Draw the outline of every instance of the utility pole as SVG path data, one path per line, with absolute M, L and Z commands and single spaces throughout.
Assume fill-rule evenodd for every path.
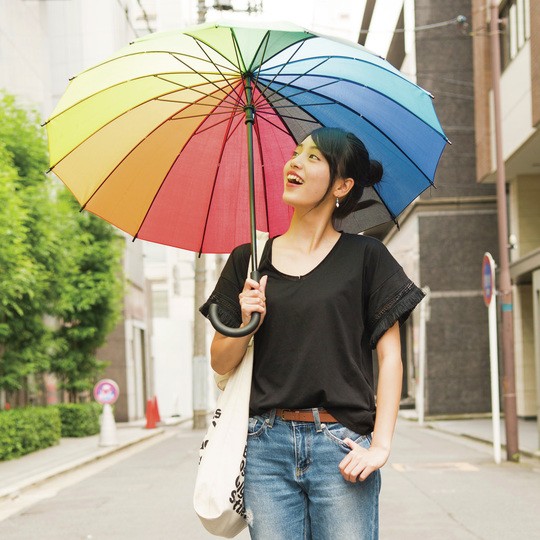
M 199 306 L 203 304 L 205 300 L 206 288 L 206 267 L 204 255 L 199 256 L 195 253 L 195 272 L 194 315 L 193 348 L 192 377 L 193 407 L 193 429 L 203 429 L 207 427 L 207 414 L 208 410 L 207 398 L 208 390 L 207 386 L 208 374 L 206 351 L 206 333 L 205 320 L 198 311 Z
M 198 18 L 198 23 L 201 24 L 205 22 L 206 22 L 206 17 L 207 11 L 206 4 L 205 0 L 198 0 L 197 2 Z
M 194 271 L 195 288 L 194 295 L 194 315 L 193 338 L 192 383 L 193 423 L 193 429 L 205 429 L 207 426 L 207 393 L 208 395 L 207 382 L 206 333 L 205 321 L 198 310 L 199 306 L 203 304 L 205 300 L 206 288 L 206 272 L 205 255 L 201 255 L 195 254 Z M 204 23 L 206 18 L 206 9 L 205 0 L 198 0 L 198 23 Z
M 512 288 L 509 267 L 507 201 L 506 195 L 505 166 L 503 158 L 500 83 L 501 71 L 500 62 L 499 1 L 491 0 L 490 27 L 491 61 L 494 113 L 496 154 L 498 226 L 499 249 L 500 287 L 499 293 L 501 310 L 502 336 L 502 348 L 504 369 L 503 382 L 503 404 L 505 416 L 506 445 L 508 461 L 519 461 L 519 455 L 515 382 L 514 340 L 513 323 L 513 311 Z

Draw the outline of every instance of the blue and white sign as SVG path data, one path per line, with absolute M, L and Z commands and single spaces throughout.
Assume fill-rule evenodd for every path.
M 489 253 L 485 253 L 483 258 L 482 271 L 482 285 L 484 302 L 487 307 L 490 305 L 494 294 L 494 279 L 495 265 L 494 261 L 492 257 Z

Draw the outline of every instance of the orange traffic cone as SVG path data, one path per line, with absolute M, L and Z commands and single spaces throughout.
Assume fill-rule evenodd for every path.
M 154 401 L 151 399 L 147 400 L 146 414 L 146 418 L 147 422 L 145 428 L 148 429 L 152 429 L 156 428 L 156 415 Z
M 161 422 L 161 418 L 160 416 L 158 404 L 157 400 L 157 396 L 154 396 L 153 399 L 154 410 L 156 418 L 157 423 Z

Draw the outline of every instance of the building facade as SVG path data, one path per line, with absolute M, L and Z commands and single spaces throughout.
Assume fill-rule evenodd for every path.
M 426 330 L 425 415 L 441 415 L 486 412 L 490 410 L 490 391 L 487 311 L 483 303 L 481 285 L 481 265 L 484 252 L 489 251 L 497 258 L 497 223 L 495 190 L 493 185 L 477 183 L 476 175 L 473 62 L 473 41 L 466 28 L 455 22 L 460 14 L 471 20 L 471 0 L 406 0 L 397 2 L 367 1 L 359 41 L 370 48 L 377 45 L 378 33 L 385 30 L 390 33 L 378 51 L 416 83 L 433 94 L 438 117 L 451 143 L 442 155 L 434 187 L 423 193 L 399 219 L 400 227 L 376 231 L 416 283 L 429 289 Z M 404 331 L 404 356 L 406 360 L 405 392 L 411 402 L 416 398 L 420 342 L 419 309 Z
M 130 0 L 74 0 L 70 2 L 11 0 L 0 2 L 0 87 L 17 96 L 20 102 L 39 111 L 44 119 L 48 117 L 67 86 L 70 77 L 105 58 L 141 34 L 137 27 L 140 7 L 138 2 Z M 105 375 L 114 379 L 120 385 L 120 396 L 115 408 L 116 420 L 129 421 L 144 418 L 146 399 L 154 394 L 149 338 L 149 327 L 145 279 L 143 273 L 142 246 L 125 236 L 124 273 L 126 288 L 121 321 L 97 354 L 99 358 L 110 363 Z M 54 399 L 51 385 L 50 401 Z
M 508 192 L 510 269 L 513 286 L 514 344 L 517 409 L 518 416 L 525 419 L 540 419 L 540 132 L 540 3 L 532 0 L 505 0 L 499 2 L 501 58 L 501 78 L 500 82 L 503 155 Z M 473 0 L 474 63 L 475 67 L 475 116 L 477 164 L 476 171 L 477 181 L 484 186 L 495 182 L 496 170 L 494 121 L 493 116 L 490 44 L 488 34 L 490 15 L 487 1 Z

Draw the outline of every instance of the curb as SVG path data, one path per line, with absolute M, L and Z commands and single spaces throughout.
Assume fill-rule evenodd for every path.
M 493 441 L 482 437 L 465 433 L 459 433 L 455 431 L 445 429 L 437 426 L 427 424 L 423 427 L 429 429 L 450 435 L 463 438 L 468 439 L 475 442 L 484 444 L 493 447 Z M 519 449 L 519 454 L 524 457 L 535 459 L 540 459 L 540 451 L 535 452 L 533 451 L 523 449 Z M 501 442 L 501 450 L 504 451 L 506 450 L 506 444 Z
M 0 490 L 0 502 L 17 498 L 21 492 L 35 486 L 43 483 L 46 481 L 82 467 L 86 465 L 100 460 L 111 455 L 165 433 L 164 427 L 160 427 L 150 430 L 141 430 L 140 436 L 114 446 L 106 447 L 100 447 L 94 452 L 86 456 L 36 475 Z

